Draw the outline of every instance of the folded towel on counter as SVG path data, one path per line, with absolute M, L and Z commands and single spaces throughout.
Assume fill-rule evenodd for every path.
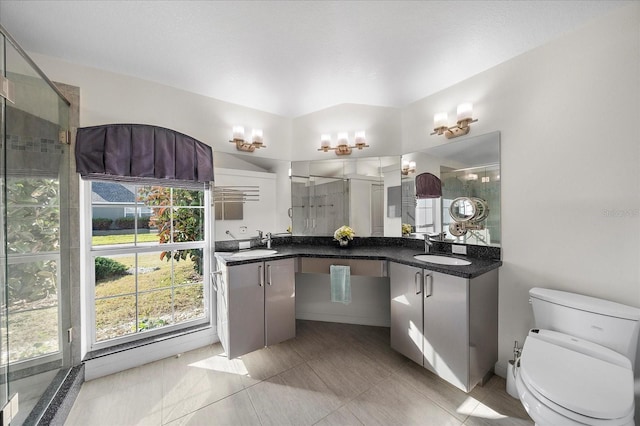
M 351 304 L 350 266 L 336 265 L 331 265 L 330 268 L 331 290 L 331 301 L 346 304 Z

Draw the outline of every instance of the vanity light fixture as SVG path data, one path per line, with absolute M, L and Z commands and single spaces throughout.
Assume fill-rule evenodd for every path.
M 357 131 L 355 134 L 355 145 L 349 145 L 348 132 L 340 132 L 337 136 L 337 146 L 333 147 L 331 145 L 331 135 L 327 134 L 321 134 L 321 147 L 317 150 L 320 151 L 327 152 L 331 150 L 335 151 L 336 155 L 350 155 L 354 148 L 361 150 L 364 148 L 370 146 L 366 143 L 365 132 L 363 131 Z
M 266 148 L 266 145 L 263 144 L 263 131 L 260 129 L 253 129 L 252 132 L 251 142 L 246 141 L 244 135 L 244 127 L 240 126 L 233 126 L 232 131 L 232 138 L 229 142 L 237 144 L 236 145 L 237 150 L 248 152 L 253 152 L 257 149 L 262 148 Z
M 412 173 L 416 173 L 416 163 L 415 161 L 411 161 L 403 160 L 402 163 L 401 170 L 401 174 L 406 176 Z
M 447 123 L 448 121 L 447 113 L 445 112 L 436 113 L 434 116 L 434 132 L 430 135 L 442 135 L 444 134 L 447 139 L 451 139 L 460 136 L 468 134 L 470 130 L 470 124 L 479 121 L 472 118 L 472 103 L 463 103 L 457 106 L 457 124 L 453 126 L 449 127 Z

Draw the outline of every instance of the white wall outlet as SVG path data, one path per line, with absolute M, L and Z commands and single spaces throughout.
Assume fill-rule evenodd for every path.
M 240 241 L 239 244 L 239 248 L 240 250 L 245 249 L 249 249 L 252 247 L 250 246 L 251 242 L 249 241 Z
M 247 232 L 247 227 L 245 226 L 240 226 L 239 231 L 239 233 L 244 234 L 248 233 Z
M 466 245 L 452 245 L 452 253 L 457 254 L 467 255 L 467 249 Z

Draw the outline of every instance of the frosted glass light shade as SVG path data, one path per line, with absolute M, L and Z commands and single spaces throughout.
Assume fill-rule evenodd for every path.
M 233 126 L 232 133 L 234 141 L 235 140 L 243 140 L 244 138 L 244 127 L 240 126 Z
M 263 141 L 263 131 L 260 129 L 253 129 L 252 132 L 252 142 L 262 143 Z
M 340 132 L 339 134 L 338 132 L 337 144 L 340 145 L 348 145 L 348 133 L 346 132 Z
M 457 106 L 457 121 L 467 120 L 471 120 L 472 118 L 472 111 L 473 107 L 471 103 L 463 103 Z
M 331 140 L 331 136 L 328 134 L 322 134 L 321 137 L 321 148 L 326 148 L 330 147 Z
M 434 116 L 434 129 L 437 129 L 443 127 L 448 127 L 448 114 L 445 112 L 439 112 L 441 113 L 436 113 Z

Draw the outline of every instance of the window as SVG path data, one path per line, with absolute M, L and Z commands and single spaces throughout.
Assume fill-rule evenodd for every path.
M 58 308 L 62 296 L 60 286 L 62 269 L 60 251 L 60 186 L 58 178 L 34 177 L 19 177 L 11 176 L 7 178 L 6 199 L 7 299 L 7 307 L 10 320 L 8 324 L 11 341 L 8 359 L 1 359 L 5 365 L 8 361 L 13 363 L 57 353 L 61 350 L 59 335 L 60 328 Z M 37 329 L 37 337 L 33 334 Z
M 87 182 L 91 196 L 90 268 L 91 286 L 89 293 L 91 301 L 91 319 L 94 328 L 90 331 L 94 349 L 109 345 L 116 339 L 120 342 L 209 321 L 207 288 L 203 277 L 208 276 L 209 265 L 208 244 L 209 191 L 202 184 L 198 189 L 92 181 Z

